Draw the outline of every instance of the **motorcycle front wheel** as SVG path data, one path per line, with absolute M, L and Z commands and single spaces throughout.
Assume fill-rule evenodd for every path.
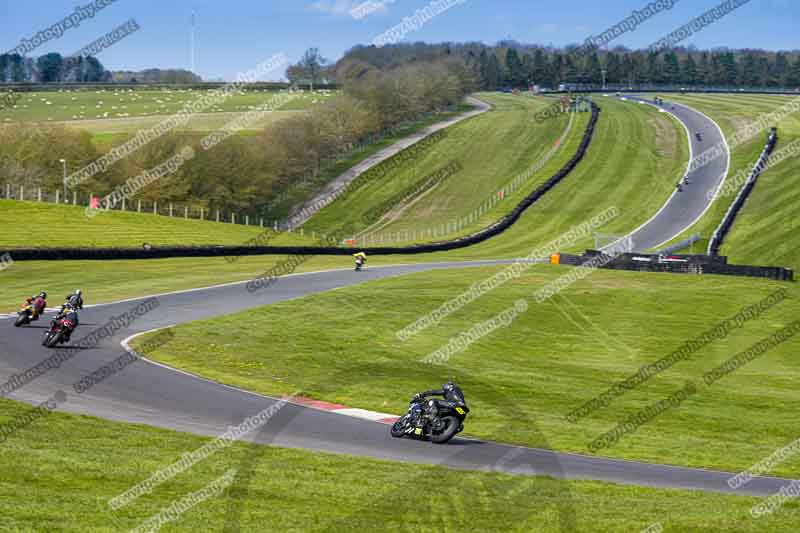
M 21 327 L 21 326 L 29 323 L 29 319 L 28 315 L 24 314 L 20 314 L 22 315 L 19 315 L 15 322 L 15 327 Z
M 402 417 L 396 421 L 392 426 L 390 430 L 391 436 L 397 438 L 404 436 L 406 427 L 406 422 L 405 417 Z
M 64 335 L 64 331 L 63 329 L 52 335 L 47 339 L 46 346 L 49 348 L 53 348 L 59 344 L 61 340 Z

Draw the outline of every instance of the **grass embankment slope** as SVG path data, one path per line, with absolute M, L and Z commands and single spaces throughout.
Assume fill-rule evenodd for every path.
M 749 518 L 749 509 L 761 499 L 624 486 L 586 481 L 563 481 L 490 473 L 457 471 L 435 466 L 412 465 L 237 443 L 204 460 L 114 513 L 108 501 L 210 441 L 206 438 L 147 427 L 103 421 L 87 417 L 55 413 L 19 431 L 2 444 L 0 494 L 3 505 L 3 529 L 10 531 L 130 531 L 185 496 L 202 490 L 233 468 L 239 476 L 227 489 L 178 515 L 161 531 L 218 531 L 236 528 L 242 531 L 386 531 L 411 531 L 432 530 L 452 532 L 525 531 L 631 532 L 659 522 L 670 532 L 791 530 L 800 518 L 798 507 L 790 503 L 773 515 L 756 521 Z M 0 400 L 0 422 L 23 415 L 29 408 L 7 400 Z
M 647 106 L 636 106 L 610 98 L 595 98 L 602 110 L 594 138 L 584 159 L 571 174 L 526 211 L 515 225 L 502 234 L 477 246 L 455 252 L 454 255 L 466 258 L 491 257 L 517 257 L 569 231 L 571 227 L 588 221 L 594 216 L 612 207 L 617 207 L 619 215 L 604 226 L 597 228 L 597 232 L 623 235 L 632 231 L 651 217 L 663 204 L 672 192 L 674 185 L 685 170 L 688 159 L 688 147 L 684 130 L 674 119 Z M 594 238 L 586 237 L 559 251 L 581 251 L 594 246 Z
M 446 257 L 451 259 L 510 258 L 524 255 L 611 207 L 617 207 L 620 215 L 597 231 L 605 233 L 626 234 L 650 218 L 668 198 L 675 184 L 685 170 L 688 159 L 688 148 L 684 130 L 670 117 L 648 106 L 638 106 L 608 98 L 597 98 L 602 110 L 593 141 L 584 159 L 575 170 L 522 215 L 515 225 L 502 234 L 476 246 L 426 257 Z M 482 179 L 481 171 L 466 175 L 466 161 L 491 132 L 502 138 L 505 124 L 516 116 L 532 116 L 526 97 L 501 96 L 483 96 L 504 111 L 494 111 L 455 127 L 450 135 L 436 146 L 435 151 L 452 139 L 460 139 L 466 146 L 456 145 L 443 152 L 438 159 L 424 156 L 430 169 L 464 157 L 463 170 L 449 180 L 471 175 L 476 180 Z M 528 186 L 507 197 L 485 217 L 467 230 L 475 230 L 490 224 L 509 211 L 529 192 L 552 175 L 576 152 L 588 115 L 582 113 L 561 151 L 530 179 Z M 362 205 L 353 203 L 348 195 L 341 203 L 337 200 L 311 221 L 311 227 L 320 229 L 334 227 L 350 207 L 356 212 L 363 212 L 378 202 L 364 196 Z M 413 212 L 403 216 L 394 223 L 395 227 L 405 226 L 408 231 L 428 229 L 429 220 L 423 212 Z M 449 193 L 437 189 L 424 198 L 429 213 L 435 213 L 434 205 L 439 201 L 443 213 L 450 208 Z M 394 169 L 374 185 L 392 186 L 394 176 L 401 180 L 410 170 Z M 593 238 L 587 237 L 576 242 L 565 251 L 578 251 L 594 246 Z M 484 199 L 458 195 L 467 204 L 461 213 L 466 214 Z M 513 174 L 491 184 L 490 191 L 514 178 Z M 527 158 L 527 168 L 536 167 L 537 157 Z M 479 168 L 495 162 L 493 158 L 487 163 L 472 162 Z M 452 181 L 455 187 L 467 188 L 468 184 Z M 528 149 L 527 153 L 550 148 L 546 146 Z M 470 132 L 462 140 L 460 131 L 468 128 Z M 478 133 L 470 131 L 476 126 L 482 127 Z M 444 219 L 432 217 L 435 224 Z
M 791 157 L 763 173 L 724 242 L 720 254 L 728 256 L 731 263 L 787 266 L 797 270 L 800 266 L 800 238 L 797 231 L 797 220 L 800 215 L 800 161 L 795 157 Z M 735 134 L 736 130 L 756 121 L 760 115 L 776 112 L 795 97 L 756 95 L 707 95 L 675 96 L 669 95 L 667 99 L 686 104 L 706 114 L 718 123 L 729 140 Z M 708 240 L 735 198 L 735 193 L 719 197 L 704 217 L 676 241 L 698 232 L 703 240 L 695 244 L 695 250 L 706 251 Z M 731 169 L 728 175 L 728 180 L 744 169 L 748 175 L 765 144 L 768 131 L 754 136 L 751 141 L 733 148 Z M 800 137 L 800 114 L 795 113 L 774 124 L 779 129 L 779 140 L 776 152 Z
M 344 195 L 313 217 L 305 226 L 319 230 L 350 226 L 356 232 L 368 229 L 388 233 L 403 231 L 420 232 L 466 217 L 516 177 L 526 171 L 550 151 L 569 123 L 566 114 L 538 124 L 533 115 L 556 101 L 549 99 L 482 93 L 477 96 L 493 106 L 493 110 L 446 129 L 446 136 L 427 149 L 418 152 L 414 147 L 407 150 L 417 154 L 413 159 L 390 170 L 381 178 L 366 180 L 358 177 Z M 460 170 L 448 176 L 433 189 L 424 191 L 413 199 L 402 212 L 393 211 L 380 221 L 364 221 L 364 215 L 452 163 L 460 164 Z M 496 220 L 524 195 L 519 190 L 514 198 L 508 198 L 505 204 L 485 213 L 466 227 L 438 234 L 441 239 L 469 233 Z M 583 114 L 577 121 L 556 158 L 560 163 L 547 168 L 557 168 L 572 155 L 588 120 L 588 114 Z M 533 185 L 541 183 L 547 175 L 542 171 L 528 179 L 523 191 L 530 191 Z M 403 240 L 407 242 L 416 240 L 412 237 Z M 419 241 L 433 239 L 419 237 Z
M 681 389 L 689 379 L 701 384 L 699 392 L 676 409 L 666 412 L 601 453 L 612 457 L 732 471 L 744 469 L 797 438 L 799 392 L 794 384 L 800 377 L 800 365 L 794 355 L 800 345 L 798 338 L 791 339 L 710 387 L 701 387 L 703 374 L 761 339 L 787 325 L 800 314 L 800 295 L 793 285 L 741 278 L 599 271 L 539 305 L 532 293 L 573 269 L 538 265 L 525 275 L 480 298 L 402 343 L 395 333 L 499 270 L 494 267 L 431 272 L 366 284 L 174 328 L 175 338 L 151 355 L 160 361 L 232 385 L 273 395 L 288 394 L 299 389 L 312 397 L 383 412 L 402 413 L 409 397 L 416 391 L 429 389 L 454 376 L 463 386 L 472 410 L 465 433 L 484 438 L 532 446 L 552 446 L 558 450 L 588 453 L 588 443 L 631 415 Z M 782 286 L 788 290 L 788 298 L 726 337 L 712 343 L 575 424 L 567 421 L 564 416 L 612 385 L 670 353 L 747 305 L 755 303 Z M 498 329 L 450 357 L 444 366 L 421 363 L 422 359 L 478 323 L 496 316 L 522 298 L 529 299 L 530 310 L 517 316 L 509 327 Z M 775 469 L 774 475 L 795 476 L 800 460 L 795 456 Z M 541 442 L 530 421 L 540 428 L 548 442 Z

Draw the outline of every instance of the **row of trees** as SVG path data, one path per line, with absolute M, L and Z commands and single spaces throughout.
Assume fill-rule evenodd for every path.
M 6 54 L 0 55 L 0 83 L 48 83 L 67 82 L 71 83 L 80 82 L 105 82 L 110 81 L 111 75 L 96 58 L 79 56 L 63 58 L 59 53 L 49 53 L 35 59 L 31 58 L 25 58 L 17 54 Z
M 490 47 L 481 43 L 401 44 L 378 48 L 360 46 L 348 51 L 344 60 L 358 60 L 382 67 L 387 67 L 420 60 L 433 60 L 444 57 L 455 56 L 463 58 L 473 71 L 481 88 L 491 90 L 501 87 L 526 87 L 532 84 L 554 88 L 563 83 L 602 85 L 604 70 L 606 83 L 617 85 L 657 85 L 771 87 L 793 88 L 800 87 L 800 52 L 772 52 L 748 49 L 735 50 L 729 49 L 699 50 L 693 47 L 670 49 L 660 53 L 616 47 L 610 50 L 596 50 L 587 54 L 580 53 L 577 45 L 559 48 L 520 44 L 512 41 L 504 41 Z
M 23 57 L 17 54 L 0 54 L 0 83 L 82 83 L 119 82 L 180 83 L 195 83 L 203 81 L 199 76 L 187 70 L 175 69 L 148 69 L 141 71 L 121 71 L 115 72 L 107 71 L 95 57 L 64 57 L 58 53 L 49 53 L 35 59 Z
M 421 62 L 383 71 L 367 64 L 342 64 L 343 94 L 300 114 L 273 123 L 257 136 L 234 136 L 206 152 L 198 145 L 203 136 L 187 133 L 170 133 L 148 144 L 80 186 L 81 192 L 102 195 L 135 176 L 162 163 L 188 145 L 193 146 L 197 155 L 172 174 L 146 187 L 134 199 L 160 202 L 189 202 L 201 207 L 259 215 L 271 219 L 283 213 L 275 213 L 276 198 L 287 197 L 297 202 L 304 197 L 291 194 L 298 186 L 310 182 L 337 157 L 391 126 L 426 113 L 444 109 L 459 102 L 467 92 L 473 90 L 468 66 L 453 58 L 436 62 Z M 0 126 L 0 181 L 33 190 L 39 187 L 52 191 L 61 187 L 61 157 L 68 160 L 73 172 L 102 156 L 88 133 L 57 126 Z

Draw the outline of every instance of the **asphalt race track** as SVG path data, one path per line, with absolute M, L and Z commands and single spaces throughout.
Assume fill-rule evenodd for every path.
M 246 291 L 244 282 L 159 296 L 159 306 L 92 348 L 82 349 L 73 357 L 9 394 L 9 398 L 39 404 L 61 389 L 68 397 L 57 409 L 113 420 L 144 424 L 215 437 L 278 401 L 226 386 L 142 360 L 136 362 L 80 395 L 73 390 L 74 383 L 126 353 L 119 343 L 133 334 L 178 323 L 211 317 L 372 280 L 428 270 L 508 263 L 488 261 L 467 263 L 446 263 L 370 268 L 358 274 L 349 269 L 287 276 L 253 295 Z M 448 446 L 391 437 L 385 424 L 287 403 L 264 427 L 254 440 L 276 445 L 402 461 L 446 465 L 453 468 L 500 471 L 523 474 L 541 474 L 561 478 L 598 480 L 656 487 L 665 487 L 734 493 L 726 483 L 729 473 L 641 463 L 518 447 L 457 437 Z M 45 318 L 31 327 L 14 328 L 12 318 L 1 318 L 0 329 L 0 385 L 56 353 L 40 346 L 41 334 L 49 321 Z M 81 326 L 73 335 L 74 342 L 145 300 L 146 298 L 86 308 L 81 314 Z M 755 479 L 735 493 L 766 496 L 777 492 L 788 480 L 764 477 Z
M 656 105 L 653 101 L 626 95 L 625 99 L 633 105 L 642 105 L 637 102 L 644 102 L 670 113 L 678 119 L 686 128 L 691 148 L 690 160 L 714 146 L 718 146 L 724 154 L 697 168 L 689 169 L 685 176 L 690 182 L 680 191 L 676 190 L 660 210 L 649 220 L 630 234 L 633 242 L 633 252 L 643 252 L 664 245 L 690 227 L 702 216 L 711 204 L 715 194 L 721 185 L 729 168 L 730 158 L 730 150 L 717 124 L 705 115 L 689 107 L 665 101 L 663 106 Z M 694 135 L 700 131 L 702 140 L 698 141 Z

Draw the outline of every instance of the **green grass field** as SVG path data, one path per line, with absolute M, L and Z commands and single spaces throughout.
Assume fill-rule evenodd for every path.
M 109 211 L 90 218 L 85 215 L 85 208 L 66 205 L 8 200 L 0 200 L 0 224 L 9 229 L 0 236 L 0 248 L 11 251 L 15 248 L 41 247 L 140 247 L 145 242 L 155 245 L 241 245 L 265 232 L 270 232 L 257 226 L 249 226 L 131 212 Z M 302 239 L 298 233 L 282 233 L 269 240 L 270 244 L 279 245 L 313 243 L 310 237 Z M 59 224 L 63 221 L 68 221 L 69 231 L 61 231 Z
M 638 531 L 658 522 L 669 532 L 724 532 L 791 531 L 800 519 L 800 505 L 791 501 L 773 515 L 753 520 L 748 511 L 762 499 L 670 490 L 662 490 L 583 481 L 563 481 L 492 473 L 455 471 L 436 466 L 412 465 L 237 443 L 207 458 L 116 512 L 111 510 L 108 501 L 211 440 L 187 434 L 54 412 L 2 442 L 0 496 L 3 506 L 2 530 L 18 532 L 61 531 L 90 532 L 130 531 L 188 495 L 202 490 L 233 468 L 238 476 L 225 490 L 176 516 L 162 531 L 376 531 L 425 531 L 462 532 L 508 531 L 612 533 Z M 30 407 L 0 399 L 0 422 L 23 415 Z
M 138 117 L 160 116 L 174 114 L 210 91 L 183 89 L 161 90 L 100 89 L 96 90 L 67 90 L 56 92 L 20 93 L 20 98 L 14 106 L 0 111 L 0 123 L 27 122 L 77 122 L 101 119 L 132 119 Z M 222 102 L 207 109 L 205 113 L 234 112 L 246 112 L 270 101 L 279 92 L 269 90 L 238 91 Z M 314 92 L 306 91 L 299 93 L 297 97 L 279 109 L 283 111 L 300 110 L 325 101 L 337 93 L 332 91 L 323 90 Z
M 796 318 L 800 309 L 799 291 L 792 285 L 743 278 L 599 271 L 539 305 L 534 303 L 533 292 L 573 269 L 540 265 L 402 343 L 395 333 L 497 271 L 494 267 L 431 272 L 360 285 L 229 316 L 177 326 L 174 339 L 151 355 L 160 361 L 229 384 L 273 395 L 289 394 L 297 390 L 315 398 L 383 412 L 402 413 L 412 393 L 438 386 L 452 376 L 463 386 L 472 410 L 465 432 L 479 437 L 532 446 L 546 445 L 527 421 L 511 415 L 517 409 L 532 419 L 555 449 L 588 454 L 588 443 L 640 409 L 682 388 L 687 379 L 702 383 L 703 374 Z M 620 458 L 733 471 L 744 469 L 797 438 L 794 428 L 800 419 L 794 406 L 800 395 L 793 383 L 800 378 L 800 367 L 794 355 L 800 343 L 795 337 L 712 386 L 703 389 L 678 409 L 663 414 L 600 454 Z M 738 329 L 576 423 L 569 423 L 564 416 L 626 376 L 670 353 L 747 305 L 757 302 L 781 286 L 789 291 L 787 299 Z M 517 316 L 511 325 L 481 338 L 440 366 L 419 361 L 477 323 L 496 316 L 520 298 L 529 298 L 530 310 Z M 800 462 L 795 456 L 771 473 L 793 477 Z
M 800 238 L 795 230 L 797 220 L 800 215 L 800 192 L 798 173 L 800 162 L 795 156 L 764 172 L 723 245 L 720 254 L 728 256 L 731 262 L 746 264 L 787 266 L 796 269 L 800 268 Z M 677 96 L 669 95 L 666 99 L 685 104 L 705 113 L 719 123 L 726 137 L 730 139 L 736 130 L 755 121 L 760 115 L 775 112 L 794 97 L 755 95 L 705 95 Z M 698 232 L 704 238 L 695 245 L 695 249 L 705 251 L 710 237 L 736 196 L 732 194 L 719 198 L 700 221 L 675 240 L 679 240 Z M 733 148 L 729 178 L 744 169 L 749 173 L 763 148 L 768 132 L 764 131 L 748 142 Z M 800 137 L 800 114 L 795 113 L 778 122 L 779 140 L 776 151 Z

